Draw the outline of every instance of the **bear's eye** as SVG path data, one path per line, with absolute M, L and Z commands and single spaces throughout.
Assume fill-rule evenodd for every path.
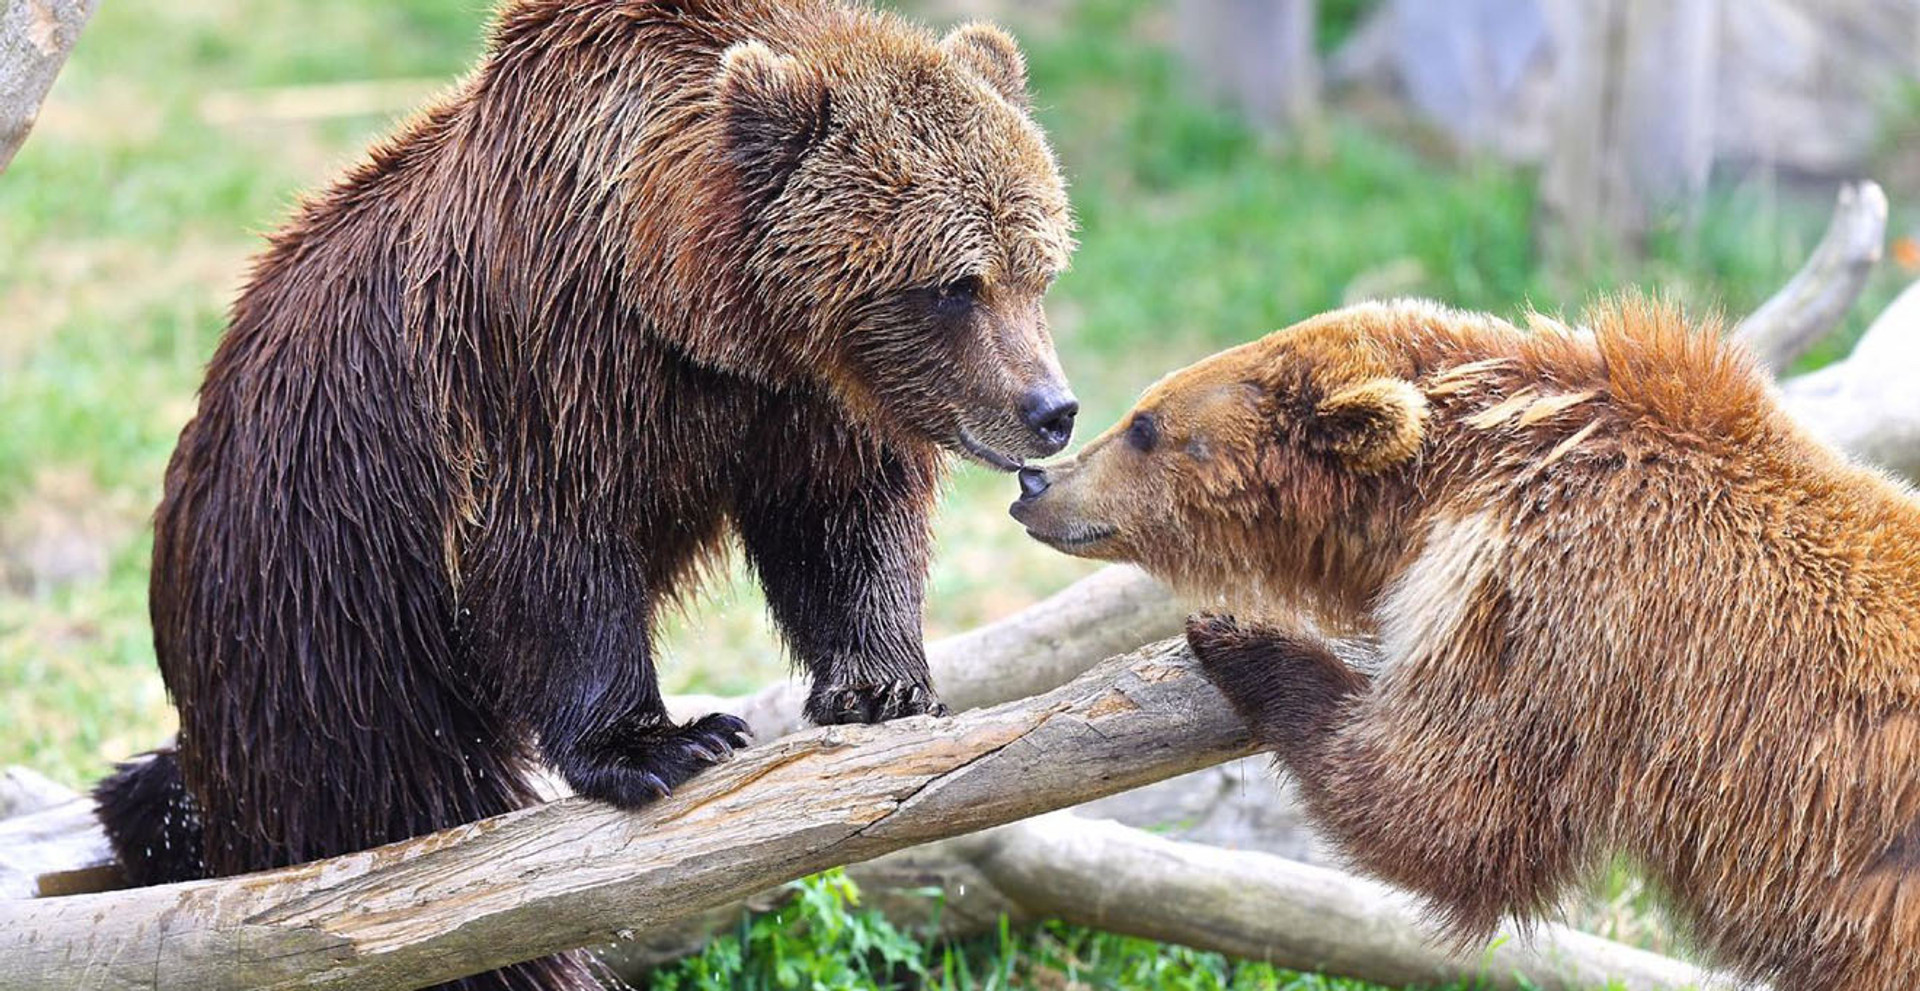
M 1159 440 L 1157 423 L 1151 415 L 1142 413 L 1135 416 L 1130 423 L 1124 437 L 1130 446 L 1141 453 L 1150 453 Z
M 938 288 L 935 295 L 934 308 L 941 316 L 958 316 L 970 311 L 977 302 L 983 287 L 983 281 L 977 276 L 967 276 L 947 283 Z

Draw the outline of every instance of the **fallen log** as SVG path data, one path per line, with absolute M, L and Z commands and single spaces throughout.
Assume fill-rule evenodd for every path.
M 1114 567 L 1101 570 L 1039 603 L 982 628 L 931 643 L 927 652 L 937 688 L 955 711 L 995 705 L 1048 692 L 1071 681 L 1101 661 L 1179 633 L 1185 611 L 1163 585 L 1133 567 Z M 74 799 L 24 818 L 0 818 L 0 898 L 106 890 L 121 886 L 110 850 L 86 800 Z M 669 698 L 668 705 L 680 719 L 717 710 L 745 717 L 760 739 L 771 739 L 807 728 L 801 710 L 807 689 L 802 681 L 788 680 L 741 698 L 687 695 Z M 544 798 L 557 799 L 570 794 L 559 778 L 545 775 L 539 785 Z
M 135 989 L 415 988 L 574 947 L 607 943 L 819 870 L 1057 809 L 1246 754 L 1246 733 L 1175 641 L 1112 660 L 1047 695 L 945 719 L 921 717 L 881 725 L 821 728 L 749 749 L 655 806 L 631 813 L 576 797 L 368 851 L 261 874 L 115 892 L 0 902 L 0 989 L 131 991 Z
M 1906 289 L 1870 326 L 1848 358 L 1782 384 L 1783 399 L 1795 418 L 1817 435 L 1856 456 L 1914 480 L 1920 480 L 1920 390 L 1913 381 L 1913 370 L 1920 366 L 1920 282 Z
M 0 8 L 0 172 L 4 172 L 25 140 L 54 81 L 70 55 L 80 33 L 98 5 L 96 0 L 15 0 Z
M 1841 186 L 1828 229 L 1808 260 L 1790 281 L 1737 326 L 1730 336 L 1748 345 L 1767 368 L 1777 374 L 1785 371 L 1796 359 L 1837 328 L 1860 295 L 1883 254 L 1888 213 L 1887 197 L 1877 183 L 1862 181 Z
M 1094 928 L 1185 945 L 1297 970 L 1326 972 L 1392 986 L 1472 983 L 1477 988 L 1570 991 L 1704 988 L 1718 983 L 1716 976 L 1688 964 L 1552 924 L 1540 925 L 1527 939 L 1500 938 L 1481 955 L 1456 955 L 1436 943 L 1416 901 L 1401 892 L 1336 871 L 1270 855 L 1175 841 L 1112 823 L 1060 812 L 953 841 L 986 881 L 1030 918 L 1056 918 Z

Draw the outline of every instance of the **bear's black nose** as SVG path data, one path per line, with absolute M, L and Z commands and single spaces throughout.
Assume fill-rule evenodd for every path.
M 1078 406 L 1076 399 L 1069 393 L 1054 387 L 1043 387 L 1029 393 L 1022 402 L 1021 409 L 1023 420 L 1045 447 L 1043 454 L 1053 454 L 1065 447 L 1071 437 Z
M 1035 467 L 1023 467 L 1018 472 L 1018 478 L 1022 500 L 1029 500 L 1037 497 L 1047 490 L 1049 484 L 1046 477 L 1044 469 Z

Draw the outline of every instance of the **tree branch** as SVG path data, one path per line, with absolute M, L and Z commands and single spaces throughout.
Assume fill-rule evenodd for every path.
M 951 842 L 968 851 L 967 861 L 1029 918 L 1057 918 L 1099 929 L 1185 945 L 1298 970 L 1321 971 L 1393 986 L 1472 982 L 1480 988 L 1579 991 L 1610 987 L 1642 991 L 1704 987 L 1714 976 L 1687 964 L 1556 925 L 1541 925 L 1527 939 L 1502 939 L 1480 956 L 1455 954 L 1435 942 L 1416 901 L 1389 888 L 1335 871 L 1270 855 L 1175 841 L 1119 825 L 1060 812 Z
M 85 23 L 92 15 L 99 0 L 11 0 L 0 12 L 0 173 L 4 172 L 31 129 L 41 105 L 72 50 Z

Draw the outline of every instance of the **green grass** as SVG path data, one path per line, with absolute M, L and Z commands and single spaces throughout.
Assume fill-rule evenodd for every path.
M 159 498 L 161 473 L 248 257 L 301 191 L 322 182 L 387 128 L 397 113 L 287 120 L 208 113 L 211 104 L 257 102 L 263 88 L 389 80 L 423 96 L 471 63 L 484 25 L 483 0 L 365 0 L 327 4 L 324 18 L 292 0 L 202 0 L 188 4 L 104 3 L 30 141 L 0 182 L 0 766 L 24 763 L 78 787 L 171 731 L 173 718 L 155 672 L 144 606 L 150 511 Z M 1529 305 L 1556 312 L 1630 281 L 1662 289 L 1694 305 L 1744 313 L 1781 282 L 1818 239 L 1828 202 L 1755 184 L 1722 193 L 1695 227 L 1661 229 L 1643 258 L 1577 274 L 1550 270 L 1534 248 L 1541 219 L 1533 175 L 1490 163 L 1433 159 L 1394 137 L 1335 117 L 1319 141 L 1265 137 L 1195 99 L 1167 45 L 1164 7 L 1146 0 L 1078 0 L 1063 18 L 1020 21 L 1042 119 L 1057 143 L 1082 224 L 1082 248 L 1049 304 L 1063 361 L 1085 403 L 1083 437 L 1100 431 L 1164 371 L 1368 291 L 1419 294 L 1511 315 Z M 1006 478 L 963 467 L 944 502 L 927 621 L 931 636 L 958 631 L 1019 608 L 1090 569 L 1031 543 L 1003 514 L 1012 489 Z M 666 625 L 664 674 L 670 689 L 744 692 L 786 669 L 752 586 L 736 577 Z M 1112 938 L 1050 929 L 1016 938 L 1019 966 L 1048 967 L 1124 955 Z M 1241 971 L 1213 958 L 1176 956 L 1162 987 L 1331 987 L 1335 984 L 1237 984 Z M 1877 281 L 1847 327 L 1853 335 L 1897 288 L 1891 274 Z M 1364 1 L 1329 3 L 1329 46 L 1351 25 Z
M 859 888 L 838 870 L 787 885 L 788 898 L 771 911 L 741 917 L 735 929 L 710 941 L 700 954 L 654 972 L 644 985 L 650 991 L 988 991 L 1028 989 L 1143 991 L 1387 991 L 1381 986 L 1361 981 L 1286 970 L 1266 963 L 1233 960 L 1221 955 L 1053 922 L 1015 928 L 1002 916 L 997 931 L 963 940 L 947 940 L 896 927 L 877 911 L 861 907 Z M 1426 989 L 1430 991 L 1472 991 L 1482 985 L 1478 981 Z M 924 896 L 937 901 L 937 888 Z

